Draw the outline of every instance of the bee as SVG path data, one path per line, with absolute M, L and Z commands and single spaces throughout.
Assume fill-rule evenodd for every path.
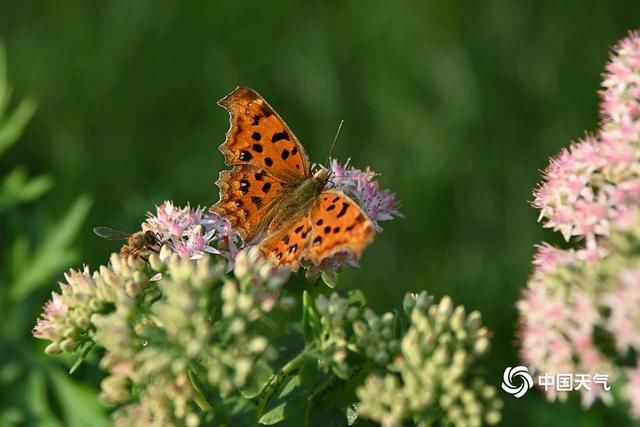
M 94 233 L 100 237 L 109 240 L 126 240 L 127 242 L 120 250 L 120 255 L 125 257 L 134 256 L 142 258 L 146 261 L 151 253 L 158 253 L 161 247 L 161 243 L 156 233 L 149 231 L 140 231 L 133 233 L 128 233 L 108 227 L 100 226 L 93 229 Z

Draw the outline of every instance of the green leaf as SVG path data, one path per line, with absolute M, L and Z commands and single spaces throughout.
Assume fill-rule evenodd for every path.
M 42 370 L 33 371 L 28 375 L 25 394 L 29 398 L 25 400 L 32 415 L 37 421 L 36 425 L 48 427 L 62 427 L 63 424 L 59 421 L 53 412 L 48 400 L 46 378 Z
M 39 197 L 50 189 L 53 185 L 52 179 L 48 176 L 40 176 L 27 181 L 27 173 L 25 169 L 21 167 L 16 167 L 5 177 L 0 185 L 0 211 L 9 209 L 20 203 L 31 201 Z
M 14 280 L 10 292 L 11 298 L 15 301 L 20 300 L 39 287 L 47 283 L 50 277 L 76 260 L 78 254 L 68 248 L 85 220 L 92 204 L 92 198 L 86 195 L 78 196 L 75 202 L 65 215 L 51 230 L 44 238 L 44 241 L 32 257 L 30 264 L 30 268 L 22 270 Z
M 85 344 L 85 347 L 72 366 L 69 371 L 69 374 L 72 375 L 84 361 L 92 349 L 94 348 L 95 344 L 94 342 L 90 342 Z
M 95 391 L 86 385 L 75 382 L 65 374 L 53 369 L 49 374 L 56 389 L 55 395 L 58 399 L 64 415 L 67 427 L 83 427 L 87 426 L 98 427 L 102 426 L 107 427 L 111 425 L 110 421 L 103 406 L 100 402 Z
M 0 124 L 4 116 L 5 111 L 11 96 L 11 88 L 8 82 L 7 73 L 7 67 L 6 50 L 3 43 L 0 42 Z
M 311 344 L 315 339 L 315 332 L 321 328 L 319 312 L 318 314 L 313 298 L 308 291 L 305 290 L 303 294 L 303 316 L 302 323 L 304 340 L 307 345 Z
M 259 423 L 265 425 L 273 425 L 300 413 L 306 408 L 307 402 L 304 397 L 306 394 L 301 384 L 299 375 L 293 375 L 278 388 L 279 392 L 274 400 L 272 400 L 259 419 Z
M 0 122 L 0 155 L 14 144 L 22 134 L 24 129 L 34 114 L 37 108 L 37 102 L 31 98 L 24 99 L 5 121 Z
M 323 281 L 328 287 L 332 288 L 332 289 L 336 287 L 338 283 L 338 273 L 333 273 L 335 274 L 335 278 L 330 277 L 330 275 L 323 271 L 321 275 L 321 277 Z
M 252 399 L 258 396 L 267 386 L 272 378 L 273 378 L 274 372 L 273 368 L 263 359 L 259 359 L 254 364 L 254 370 L 249 380 L 249 383 L 244 386 L 240 391 L 242 396 L 247 399 Z

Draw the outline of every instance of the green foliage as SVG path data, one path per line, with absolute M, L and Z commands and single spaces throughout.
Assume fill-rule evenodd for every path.
M 0 310 L 3 318 L 0 329 L 0 389 L 7 391 L 0 402 L 0 426 L 28 425 L 65 426 L 108 425 L 104 409 L 89 386 L 67 376 L 63 367 L 38 355 L 39 347 L 29 332 L 43 296 L 47 289 L 64 268 L 78 260 L 78 252 L 71 248 L 92 204 L 91 198 L 85 195 L 79 196 L 59 221 L 33 229 L 38 238 L 33 243 L 28 233 L 16 225 L 29 223 L 29 218 L 24 219 L 25 205 L 43 196 L 52 187 L 52 180 L 48 175 L 29 179 L 25 168 L 19 165 L 0 179 L 0 227 L 3 245 L 0 261 Z M 11 91 L 7 78 L 5 49 L 0 43 L 0 157 L 17 142 L 36 109 L 35 101 L 28 98 L 20 102 L 14 110 L 9 110 Z

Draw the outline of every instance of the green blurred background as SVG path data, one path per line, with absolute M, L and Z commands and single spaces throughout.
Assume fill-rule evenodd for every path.
M 517 364 L 515 302 L 529 274 L 534 242 L 558 239 L 536 223 L 537 212 L 529 206 L 531 192 L 549 155 L 598 125 L 597 89 L 610 46 L 640 24 L 640 1 L 388 1 L 230 1 L 188 2 L 135 0 L 40 2 L 20 0 L 0 0 L 0 34 L 9 54 L 9 73 L 17 99 L 31 94 L 40 106 L 20 142 L 0 159 L 0 176 L 17 164 L 25 165 L 31 175 L 49 174 L 56 185 L 42 199 L 13 211 L 0 229 L 1 254 L 8 257 L 7 236 L 22 233 L 35 246 L 44 230 L 65 214 L 81 193 L 93 196 L 94 204 L 72 247 L 78 251 L 71 264 L 56 267 L 49 283 L 21 302 L 22 324 L 30 328 L 40 307 L 64 269 L 86 263 L 94 267 L 105 261 L 114 244 L 98 239 L 90 230 L 96 224 L 136 230 L 147 211 L 164 199 L 207 206 L 218 200 L 215 180 L 224 163 L 217 149 L 228 127 L 228 114 L 214 103 L 240 83 L 256 89 L 272 104 L 301 140 L 313 160 L 323 161 L 340 119 L 346 122 L 333 155 L 361 167 L 369 165 L 381 173 L 381 184 L 397 192 L 406 218 L 384 224 L 385 230 L 365 254 L 361 269 L 343 273 L 341 286 L 362 287 L 378 311 L 400 306 L 405 291 L 426 289 L 437 296 L 448 294 L 469 309 L 479 309 L 494 334 L 487 376 L 497 385 L 506 366 Z M 505 425 L 604 425 L 622 420 L 598 405 L 585 414 L 574 399 L 567 404 L 547 404 L 535 393 L 518 400 L 505 395 Z M 0 389 L 0 410 L 20 407 L 19 396 Z M 42 351 L 26 330 L 10 332 L 36 352 Z M 79 374 L 85 382 L 96 384 L 100 377 L 87 370 Z

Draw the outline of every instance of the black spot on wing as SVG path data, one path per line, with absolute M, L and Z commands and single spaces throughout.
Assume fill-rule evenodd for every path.
M 265 192 L 265 194 L 269 192 L 271 188 L 271 184 L 270 182 L 266 182 L 262 187 L 261 189 L 264 194 Z
M 289 136 L 287 132 L 284 129 L 283 131 L 274 133 L 271 139 L 272 142 L 275 143 L 281 140 L 289 140 Z
M 253 144 L 252 148 L 255 152 L 260 153 L 264 152 L 263 151 L 263 146 L 260 144 L 256 144 L 258 143 L 254 144 Z
M 348 203 L 344 202 L 343 201 L 342 207 L 340 211 L 337 215 L 337 218 L 340 218 L 345 215 L 346 212 L 350 206 Z
M 282 160 L 286 160 L 289 157 L 290 153 L 287 149 L 285 149 L 281 152 L 281 156 Z
M 245 150 L 242 150 L 239 155 L 239 159 L 242 161 L 248 161 L 252 159 L 252 156 L 250 152 Z
M 253 118 L 252 125 L 255 126 L 259 125 L 261 117 L 260 115 L 254 115 Z
M 271 167 L 273 164 L 273 160 L 269 157 L 265 157 L 264 162 L 267 167 Z
M 261 134 L 258 132 L 253 132 L 252 137 L 255 141 L 260 141 L 261 139 Z

